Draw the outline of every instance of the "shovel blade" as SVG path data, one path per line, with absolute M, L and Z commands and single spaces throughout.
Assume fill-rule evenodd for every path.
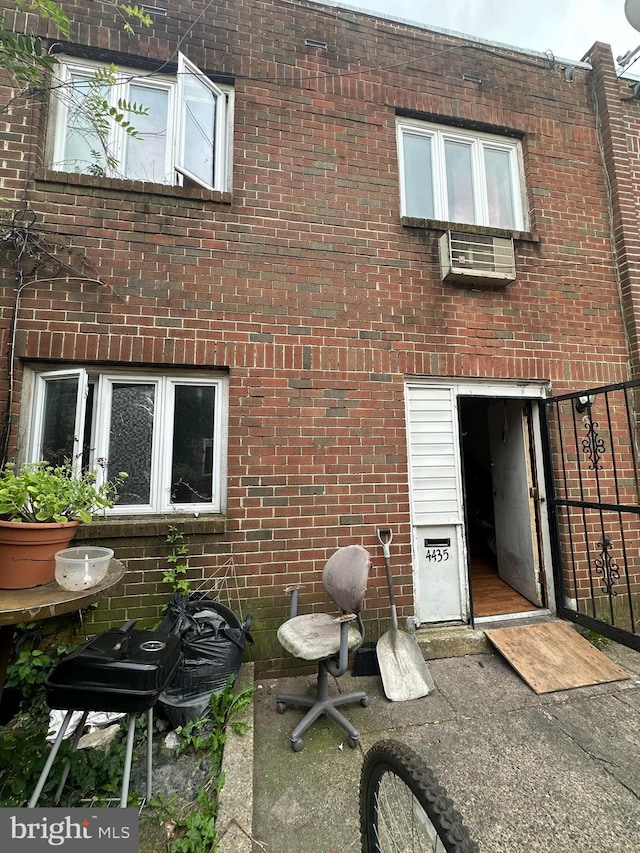
M 420 698 L 429 694 L 436 687 L 417 643 L 410 635 L 398 630 L 391 629 L 381 636 L 377 643 L 376 651 L 385 694 L 390 701 L 403 701 Z

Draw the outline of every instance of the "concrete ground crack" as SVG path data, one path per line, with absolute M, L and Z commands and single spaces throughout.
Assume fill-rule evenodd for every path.
M 615 771 L 623 769 L 622 765 L 598 754 L 582 742 L 563 722 L 557 714 L 552 713 L 551 709 L 547 708 L 542 708 L 542 713 L 547 719 L 556 724 L 560 731 L 581 751 L 592 760 L 597 763 L 601 768 L 615 780 L 615 782 L 631 794 L 636 800 L 640 801 L 640 793 L 633 788 L 622 779 Z M 619 696 L 614 696 L 615 701 L 619 701 L 627 705 Z

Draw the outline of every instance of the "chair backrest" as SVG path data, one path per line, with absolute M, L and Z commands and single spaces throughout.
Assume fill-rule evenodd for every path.
M 350 545 L 337 550 L 326 563 L 323 574 L 323 581 L 325 588 L 332 599 L 342 611 L 349 613 L 359 613 L 362 607 L 367 585 L 368 575 L 371 565 L 370 556 L 366 549 L 359 545 Z

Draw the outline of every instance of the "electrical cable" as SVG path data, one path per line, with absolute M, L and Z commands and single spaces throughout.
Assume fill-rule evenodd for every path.
M 256 250 L 246 251 L 242 244 L 238 243 L 227 248 L 210 247 L 206 251 L 213 255 L 268 259 L 275 263 L 281 259 L 285 261 L 317 256 L 326 257 L 326 249 L 307 246 L 288 252 L 271 252 Z M 343 257 L 356 264 L 365 266 L 370 265 L 392 269 L 400 269 L 400 264 L 385 258 L 379 258 L 374 255 L 355 254 L 348 245 L 341 251 L 332 250 L 332 258 Z M 80 230 L 76 232 L 39 226 L 38 231 L 44 235 L 74 238 L 80 238 L 84 241 L 101 242 L 101 237 L 87 234 Z M 416 263 L 422 268 L 440 269 L 440 261 L 431 261 L 423 257 L 424 243 L 414 248 L 407 248 L 407 255 L 415 255 Z M 564 265 L 571 269 L 582 267 L 594 268 L 599 265 L 592 260 L 577 260 L 572 256 L 565 260 L 555 257 L 551 260 L 555 266 Z M 147 232 L 140 232 L 139 236 L 127 231 L 127 245 L 148 245 Z M 404 226 L 400 223 L 395 223 L 402 229 L 434 233 L 443 229 L 427 226 Z M 353 224 L 335 225 L 336 229 L 346 229 L 353 232 Z M 294 218 L 290 220 L 281 220 L 274 218 L 272 223 L 300 222 Z M 87 277 L 85 280 L 91 283 L 105 284 L 105 282 Z M 456 230 L 456 223 L 451 223 L 451 230 Z M 318 220 L 318 224 L 326 224 L 326 220 Z M 313 222 L 306 220 L 305 224 L 313 226 Z M 255 246 L 254 242 L 245 245 Z M 180 247 L 181 243 L 176 243 L 176 247 Z M 0 228 L 4 224 L 0 220 Z M 549 275 L 545 270 L 544 275 Z
M 8 231 L 0 236 L 0 244 L 14 249 L 15 257 L 12 262 L 15 271 L 16 283 L 14 290 L 14 298 L 9 325 L 6 361 L 7 393 L 0 438 L 0 468 L 7 462 L 11 435 L 11 417 L 15 392 L 15 348 L 18 319 L 22 294 L 27 287 L 59 281 L 67 282 L 73 280 L 102 285 L 102 281 L 79 274 L 77 270 L 54 255 L 37 235 L 32 233 L 36 214 L 26 206 L 14 212 Z M 56 273 L 54 277 L 41 278 L 30 278 L 48 263 L 53 263 Z M 33 265 L 28 278 L 25 270 L 25 262 L 30 258 Z M 73 275 L 60 276 L 57 274 L 65 269 Z

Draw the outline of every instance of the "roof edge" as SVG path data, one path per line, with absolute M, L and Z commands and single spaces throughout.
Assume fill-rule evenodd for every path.
M 489 40 L 461 32 L 440 28 L 412 20 L 363 8 L 336 0 L 303 0 L 311 5 L 322 6 L 340 9 L 365 16 L 403 25 L 430 32 L 501 49 L 541 59 L 548 62 L 551 57 L 546 53 Z M 591 64 L 582 60 L 576 60 L 553 55 L 553 61 L 560 65 L 567 65 L 588 70 L 592 68 Z

